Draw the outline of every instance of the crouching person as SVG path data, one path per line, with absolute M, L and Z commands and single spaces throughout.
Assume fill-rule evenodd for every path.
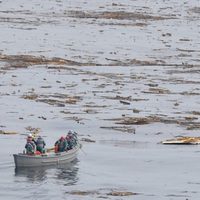
M 46 144 L 44 140 L 41 136 L 39 136 L 36 141 L 36 150 L 40 152 L 41 153 L 45 153 L 45 146 Z
M 36 146 L 34 142 L 33 138 L 31 134 L 29 134 L 29 136 L 27 138 L 27 142 L 25 146 L 26 152 L 26 154 L 30 155 L 34 155 L 35 154 Z

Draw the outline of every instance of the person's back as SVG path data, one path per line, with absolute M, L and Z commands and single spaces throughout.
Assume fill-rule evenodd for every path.
M 77 145 L 77 139 L 78 141 L 77 136 L 77 135 L 74 131 L 70 130 L 69 131 L 66 137 L 69 147 L 69 149 L 71 149 Z
M 42 152 L 40 153 L 45 153 L 45 149 L 44 148 L 46 144 L 45 143 L 44 139 L 40 136 L 39 136 L 36 141 L 36 145 L 37 151 Z
M 30 134 L 27 139 L 27 142 L 25 146 L 26 152 L 26 154 L 33 155 L 35 152 L 36 147 L 34 142 L 32 141 L 32 137 Z
M 63 152 L 67 150 L 67 145 L 68 147 L 66 139 L 63 137 L 61 137 L 57 142 L 56 140 L 55 146 L 57 147 L 57 151 L 59 152 Z

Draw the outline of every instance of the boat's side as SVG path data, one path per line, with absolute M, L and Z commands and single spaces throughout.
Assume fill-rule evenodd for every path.
M 41 155 L 34 155 L 32 156 L 24 154 L 14 154 L 13 157 L 14 155 L 15 166 L 18 167 L 29 167 L 40 166 L 55 165 L 59 164 L 68 163 L 74 160 L 75 159 L 79 149 L 79 146 L 78 146 L 74 148 L 73 149 L 66 152 L 54 153 L 49 153 Z

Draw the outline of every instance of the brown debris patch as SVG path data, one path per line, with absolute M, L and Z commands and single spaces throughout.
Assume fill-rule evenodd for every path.
M 143 93 L 156 94 L 171 94 L 171 93 L 168 89 L 158 88 L 151 88 L 153 87 L 149 88 L 149 91 L 143 91 Z
M 116 26 L 131 27 L 144 27 L 148 25 L 147 23 L 142 23 L 144 22 L 138 23 L 131 23 L 133 22 L 129 23 L 123 23 L 111 22 L 105 23 L 107 22 L 100 23 L 101 26 Z
M 71 116 L 73 117 L 65 117 L 65 119 L 69 120 L 73 120 L 77 122 L 77 123 L 84 124 L 84 122 L 80 122 L 85 119 L 83 118 L 82 118 L 75 116 Z
M 64 103 L 71 104 L 76 104 L 79 99 L 80 98 L 74 97 L 70 97 L 64 101 L 66 102 Z
M 17 132 L 13 131 L 8 131 L 0 130 L 0 134 L 9 135 L 14 135 L 19 134 Z
M 30 100 L 36 100 L 38 97 L 38 95 L 34 93 L 30 93 L 32 94 L 23 95 L 22 98 Z
M 103 98 L 115 100 L 119 100 L 121 102 L 119 103 L 124 103 L 128 101 L 132 101 L 132 97 L 130 96 L 125 97 L 117 95 L 115 96 L 102 96 Z
M 97 142 L 96 141 L 88 138 L 81 138 L 81 141 L 93 143 Z
M 92 12 L 76 11 L 72 11 L 74 10 L 68 12 L 68 14 L 69 17 L 81 18 L 85 18 L 102 19 L 108 19 L 125 20 L 159 20 L 172 19 L 172 17 L 167 17 L 155 16 L 143 13 L 137 13 L 121 11 L 115 11 L 111 12 L 107 11 L 103 12 Z
M 124 132 L 131 133 L 135 134 L 135 128 L 130 127 L 126 126 L 108 126 L 110 127 L 106 126 L 102 126 L 99 128 L 105 129 L 114 130 Z
M 66 94 L 57 94 L 57 93 L 49 95 L 38 95 L 34 93 L 29 93 L 24 95 L 23 94 L 22 98 L 30 100 L 35 100 L 37 102 L 42 102 L 51 105 L 61 107 L 65 107 L 66 104 L 75 104 L 82 99 L 81 98 L 80 96 L 70 96 Z
M 39 65 L 69 65 L 74 66 L 91 65 L 95 65 L 97 64 L 91 63 L 81 63 L 74 61 L 61 58 L 55 57 L 51 58 L 47 58 L 43 56 L 39 56 L 27 55 L 6 55 L 0 54 L 0 61 L 8 62 L 9 66 L 8 68 L 27 68 L 28 66 Z
M 138 193 L 129 192 L 123 191 L 113 191 L 109 193 L 107 193 L 107 195 L 114 196 L 128 196 L 137 195 Z
M 93 195 L 97 194 L 95 195 L 99 194 L 99 192 L 94 190 L 95 191 L 81 191 L 78 190 L 74 191 L 68 192 L 69 194 L 74 195 L 79 195 L 84 196 L 89 195 Z
M 121 118 L 106 119 L 104 120 L 114 121 L 115 123 L 115 124 L 130 125 L 144 125 L 152 123 L 156 123 L 173 124 L 178 124 L 178 125 L 187 127 L 187 130 L 198 129 L 200 128 L 199 122 L 194 121 L 195 119 L 190 120 L 186 118 L 176 118 L 170 117 L 156 116 L 138 117 L 125 117 L 125 116 Z
M 192 95 L 200 95 L 200 93 L 195 92 L 191 92 L 186 91 L 179 93 L 182 95 L 194 96 Z
M 198 123 L 194 124 L 192 124 L 187 127 L 187 130 L 193 130 L 200 129 L 200 124 Z
M 160 142 L 163 144 L 200 144 L 200 137 L 185 137 L 181 136 L 179 137 L 178 137 L 174 139 L 169 139 L 165 141 Z
M 29 66 L 40 65 L 44 65 L 49 69 L 69 69 L 69 68 L 65 66 L 130 66 L 134 65 L 143 66 L 171 66 L 168 64 L 166 64 L 164 60 L 143 60 L 131 59 L 127 59 L 123 61 L 114 59 L 106 58 L 105 59 L 110 62 L 106 63 L 102 63 L 88 62 L 84 63 L 57 57 L 49 58 L 46 57 L 41 55 L 42 56 L 24 55 L 6 55 L 0 54 L 0 61 L 6 62 L 8 64 L 3 67 L 0 68 L 6 70 L 7 70 L 11 68 L 28 68 Z M 183 64 L 180 65 L 181 66 L 183 66 Z M 171 65 L 174 66 L 174 64 Z M 179 66 L 179 65 L 175 65 L 178 66 Z M 185 65 L 188 66 L 190 65 Z
M 200 7 L 195 7 L 191 9 L 188 10 L 191 12 L 198 14 L 200 14 Z
M 99 112 L 93 109 L 86 109 L 82 111 L 86 112 L 84 113 L 93 114 L 97 114 Z
M 196 111 L 192 111 L 191 114 L 196 115 L 200 115 L 200 112 Z
M 128 59 L 122 63 L 124 63 L 124 65 L 129 65 L 127 66 L 134 65 L 145 66 L 160 65 L 164 65 L 165 63 L 165 61 L 161 60 L 142 60 L 132 59 Z
M 141 125 L 148 124 L 154 121 L 152 120 L 154 119 L 142 117 L 141 118 L 131 117 L 124 117 L 124 118 L 117 120 L 119 121 L 115 123 L 117 124 L 132 125 Z
M 138 195 L 139 193 L 132 192 L 126 191 L 119 191 L 111 189 L 101 189 L 97 190 L 90 190 L 86 191 L 76 190 L 68 192 L 65 192 L 72 195 L 88 196 L 90 195 L 94 196 L 98 195 L 98 198 L 109 198 L 106 196 L 122 196 L 120 197 L 125 196 L 123 197 L 127 196 Z
M 84 107 L 91 108 L 105 108 L 109 106 L 105 105 L 97 105 L 92 102 L 89 104 L 84 105 Z
M 133 98 L 132 101 L 137 101 L 135 102 L 142 101 L 149 101 L 149 99 L 137 98 Z
M 111 61 L 112 61 L 112 63 L 108 65 L 111 66 L 130 66 L 134 65 L 143 66 L 155 66 L 166 65 L 165 61 L 161 60 L 145 60 L 131 59 L 127 59 L 123 61 L 121 60 L 112 59 L 106 58 L 106 60 Z
M 37 99 L 36 102 L 40 102 L 55 106 L 61 107 L 65 107 L 65 102 L 61 101 L 62 100 L 48 99 Z
M 199 117 L 187 116 L 184 118 L 187 120 L 194 121 L 192 120 L 197 120 L 198 118 Z

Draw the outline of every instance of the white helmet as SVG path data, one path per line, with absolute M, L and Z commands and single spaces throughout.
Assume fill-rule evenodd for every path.
M 69 130 L 68 133 L 70 135 L 72 135 L 74 133 L 73 130 Z
M 31 133 L 27 136 L 29 137 L 33 137 Z

